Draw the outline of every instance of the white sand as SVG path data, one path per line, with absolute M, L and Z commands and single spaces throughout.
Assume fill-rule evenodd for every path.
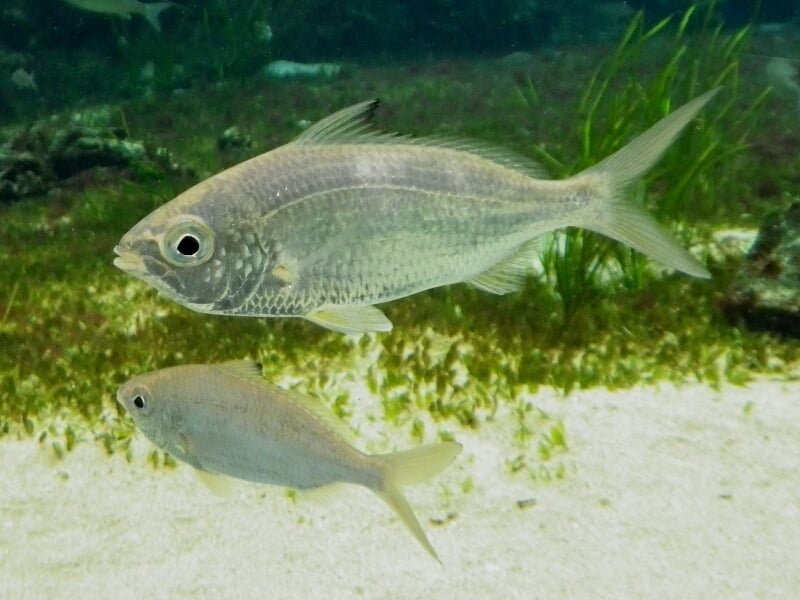
M 120 456 L 109 458 L 93 444 L 80 445 L 59 464 L 34 441 L 0 441 L 0 598 L 570 598 L 800 598 L 800 384 L 761 381 L 744 389 L 727 387 L 718 393 L 704 386 L 647 388 L 615 393 L 598 390 L 576 393 L 564 401 L 545 391 L 532 399 L 537 405 L 564 419 L 570 451 L 566 456 L 567 476 L 563 481 L 537 483 L 525 473 L 511 474 L 504 461 L 517 453 L 510 439 L 515 423 L 507 413 L 476 431 L 458 435 L 466 448 L 457 463 L 432 483 L 410 488 L 408 495 L 444 564 L 439 566 L 423 551 L 382 502 L 367 491 L 348 487 L 327 503 L 289 503 L 281 489 L 244 484 L 229 498 L 214 496 L 187 469 L 154 470 L 139 460 L 129 464 Z M 463 495 L 459 486 L 470 475 L 475 489 Z M 449 511 L 456 516 L 439 527 L 429 520 L 445 518 Z M 533 497 L 536 504 L 523 510 L 515 503 Z M 742 410 L 749 401 L 755 406 L 749 416 Z

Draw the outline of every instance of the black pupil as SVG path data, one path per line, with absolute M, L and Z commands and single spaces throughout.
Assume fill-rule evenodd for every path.
M 136 408 L 140 409 L 144 408 L 145 404 L 145 400 L 144 399 L 141 395 L 137 395 L 133 400 L 133 403 Z
M 185 256 L 194 256 L 199 251 L 200 247 L 199 240 L 195 237 L 191 235 L 184 235 L 178 243 L 177 248 L 179 253 Z

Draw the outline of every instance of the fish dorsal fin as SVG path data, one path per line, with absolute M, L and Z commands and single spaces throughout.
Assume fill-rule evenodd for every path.
M 393 132 L 386 132 L 373 128 L 372 118 L 380 100 L 372 99 L 340 110 L 312 125 L 290 143 L 297 145 L 354 144 L 397 144 L 416 145 L 449 149 L 464 152 L 484 158 L 531 177 L 542 179 L 550 178 L 544 167 L 533 159 L 485 142 L 463 138 L 437 135 L 415 138 Z
M 223 369 L 230 373 L 235 374 L 243 378 L 266 383 L 263 378 L 262 373 L 262 365 L 256 361 L 250 360 L 233 360 L 220 363 L 216 366 Z
M 401 143 L 405 143 L 426 146 L 451 149 L 475 155 L 536 179 L 547 179 L 551 178 L 544 166 L 534 159 L 504 148 L 479 140 L 454 136 L 434 135 L 420 138 L 394 138 Z
M 301 408 L 331 431 L 348 441 L 352 440 L 354 436 L 349 427 L 334 414 L 322 401 L 295 391 L 277 386 L 268 382 L 263 378 L 261 365 L 255 361 L 249 360 L 237 360 L 220 363 L 216 366 L 234 375 L 238 376 L 259 387 L 268 393 L 292 403 Z
M 379 103 L 379 99 L 372 99 L 337 111 L 312 125 L 290 143 L 297 145 L 313 145 L 351 143 L 377 143 L 381 141 L 400 138 L 397 134 L 384 132 L 374 129 L 371 121 L 375 110 Z
M 526 275 L 532 270 L 535 258 L 541 254 L 542 248 L 541 238 L 535 238 L 516 249 L 513 253 L 483 272 L 466 280 L 466 282 L 478 288 L 491 293 L 501 295 L 520 290 L 524 284 Z

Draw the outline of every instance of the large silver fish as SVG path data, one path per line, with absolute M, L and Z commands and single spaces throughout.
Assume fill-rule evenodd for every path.
M 441 139 L 412 139 L 370 130 L 367 121 L 377 102 L 370 101 L 347 108 L 315 124 L 290 143 L 242 163 L 201 182 L 156 210 L 133 227 L 115 248 L 115 265 L 189 308 L 206 313 L 251 316 L 300 316 L 332 329 L 347 332 L 390 330 L 391 322 L 373 304 L 400 298 L 434 287 L 465 281 L 498 295 L 519 289 L 537 251 L 537 236 L 568 225 L 594 230 L 635 248 L 667 266 L 697 277 L 708 277 L 710 273 L 647 214 L 623 196 L 626 187 L 648 169 L 717 90 L 712 90 L 694 99 L 667 116 L 609 158 L 566 180 L 546 180 L 540 167 L 523 158 L 471 143 Z
M 140 430 L 155 444 L 176 458 L 206 473 L 224 475 L 255 482 L 273 484 L 304 490 L 341 482 L 363 485 L 387 502 L 426 550 L 438 560 L 437 555 L 401 491 L 402 486 L 427 480 L 449 465 L 460 451 L 460 444 L 453 442 L 438 443 L 392 454 L 368 455 L 357 450 L 345 440 L 349 433 L 326 407 L 305 396 L 271 385 L 262 379 L 260 365 L 249 360 L 207 365 L 188 365 L 163 369 L 132 378 L 118 389 L 117 399 L 132 416 Z

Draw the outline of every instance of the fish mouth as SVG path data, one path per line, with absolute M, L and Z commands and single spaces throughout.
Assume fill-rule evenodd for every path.
M 132 275 L 141 277 L 147 274 L 147 270 L 143 261 L 140 256 L 118 245 L 114 247 L 114 253 L 118 255 L 113 262 L 114 266 Z

